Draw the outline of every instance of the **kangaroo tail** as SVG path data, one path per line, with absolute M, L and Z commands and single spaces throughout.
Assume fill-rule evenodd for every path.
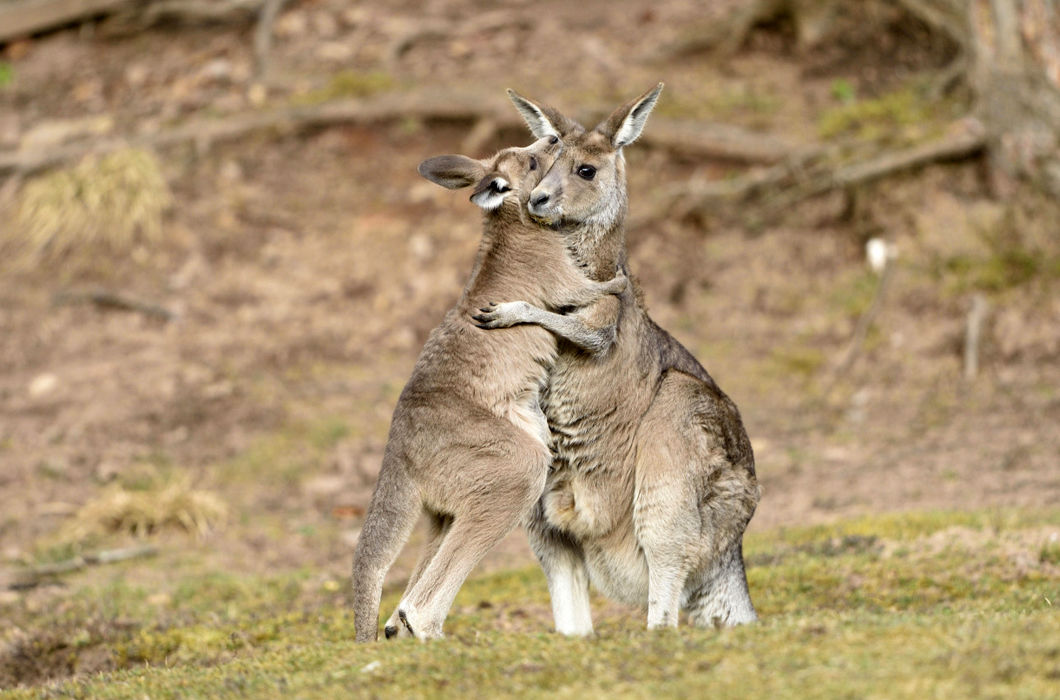
M 422 501 L 415 484 L 408 475 L 404 465 L 388 453 L 384 457 L 378 480 L 354 554 L 352 573 L 354 617 L 357 643 L 375 641 L 378 636 L 378 616 L 384 578 L 410 534 L 422 508 Z

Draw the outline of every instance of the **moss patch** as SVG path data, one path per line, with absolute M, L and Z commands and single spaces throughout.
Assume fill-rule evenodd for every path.
M 3 610 L 20 631 L 0 655 L 0 684 L 25 684 L 10 697 L 199 697 L 472 696 L 563 697 L 609 694 L 637 697 L 698 695 L 707 686 L 717 697 L 868 697 L 886 688 L 888 697 L 1046 697 L 1060 678 L 1060 619 L 1051 603 L 1060 598 L 1058 559 L 1052 551 L 1028 559 L 1022 549 L 1043 551 L 1038 533 L 1060 526 L 1060 512 L 986 511 L 894 514 L 749 535 L 746 544 L 750 587 L 762 618 L 756 625 L 730 630 L 644 631 L 642 614 L 595 602 L 597 636 L 584 641 L 552 635 L 547 591 L 542 573 L 535 567 L 471 579 L 462 589 L 447 623 L 447 641 L 427 644 L 410 641 L 355 646 L 351 616 L 343 600 L 345 584 L 305 570 L 258 578 L 176 565 L 181 574 L 159 590 L 121 583 L 85 588 L 60 604 L 35 613 L 18 604 Z M 391 588 L 384 597 L 383 616 L 395 606 L 401 591 Z M 71 677 L 54 685 L 39 685 L 47 678 Z

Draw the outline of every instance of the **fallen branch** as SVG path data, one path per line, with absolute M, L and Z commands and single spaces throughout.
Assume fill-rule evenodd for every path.
M 0 2 L 0 42 L 22 38 L 83 19 L 111 12 L 130 4 L 130 0 L 21 0 L 13 2 Z
M 657 210 L 671 212 L 671 216 L 708 212 L 723 204 L 745 202 L 761 197 L 766 212 L 780 212 L 803 200 L 837 190 L 854 188 L 876 180 L 937 162 L 952 161 L 975 156 L 985 148 L 986 140 L 982 127 L 972 118 L 956 121 L 943 137 L 920 145 L 885 153 L 869 159 L 829 168 L 825 165 L 836 157 L 837 148 L 809 147 L 775 166 L 751 172 L 747 175 L 727 180 L 696 181 L 673 188 L 664 193 Z
M 137 135 L 78 141 L 50 148 L 0 152 L 0 176 L 11 174 L 30 174 L 90 155 L 106 153 L 128 147 L 161 148 L 191 142 L 203 151 L 212 143 L 235 139 L 256 131 L 270 130 L 293 131 L 339 125 L 368 124 L 413 119 L 495 124 L 496 129 L 508 128 L 523 129 L 524 125 L 510 106 L 498 99 L 484 99 L 478 94 L 456 94 L 435 88 L 415 92 L 381 94 L 370 98 L 337 100 L 309 106 L 294 106 L 235 114 L 220 119 L 200 118 L 152 135 Z M 653 122 L 653 130 L 640 139 L 646 145 L 696 157 L 755 162 L 773 162 L 788 156 L 793 148 L 779 140 L 732 126 L 661 119 Z
M 172 321 L 178 317 L 177 313 L 163 306 L 142 300 L 129 295 L 100 288 L 92 288 L 80 290 L 69 290 L 54 295 L 53 302 L 57 305 L 81 303 L 92 303 L 99 307 L 138 312 L 147 316 L 158 318 L 164 321 Z
M 50 564 L 40 565 L 8 573 L 0 584 L 4 588 L 10 590 L 25 590 L 34 588 L 54 577 L 74 572 L 88 567 L 153 556 L 159 552 L 158 548 L 152 544 L 134 547 L 100 551 L 86 554 Z
M 266 80 L 268 76 L 269 60 L 269 54 L 271 49 L 273 34 L 273 26 L 280 11 L 289 0 L 266 0 L 260 11 L 254 34 L 254 82 L 260 83 Z
M 502 10 L 484 13 L 473 17 L 449 24 L 440 23 L 437 19 L 430 19 L 405 31 L 392 41 L 387 53 L 387 65 L 393 68 L 399 59 L 421 41 L 474 36 L 478 34 L 494 32 L 504 29 L 529 29 L 535 26 L 535 21 L 531 17 L 514 15 L 508 8 Z
M 0 42 L 22 38 L 100 16 L 111 16 L 107 23 L 110 32 L 134 31 L 166 21 L 177 21 L 191 24 L 223 22 L 249 19 L 262 9 L 268 0 L 8 0 L 0 3 Z

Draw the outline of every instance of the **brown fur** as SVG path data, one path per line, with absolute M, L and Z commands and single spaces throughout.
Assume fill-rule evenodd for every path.
M 353 597 L 357 641 L 376 640 L 382 580 L 424 509 L 431 520 L 428 542 L 395 615 L 387 622 L 387 636 L 410 635 L 425 638 L 441 636 L 444 619 L 462 581 L 482 556 L 526 515 L 542 491 L 551 457 L 547 445 L 547 427 L 539 406 L 539 394 L 556 354 L 557 339 L 545 329 L 527 325 L 496 331 L 485 331 L 471 318 L 493 299 L 520 298 L 548 308 L 581 307 L 603 296 L 629 289 L 623 275 L 607 283 L 593 282 L 570 260 L 563 235 L 530 224 L 523 215 L 527 195 L 562 147 L 555 139 L 542 138 L 528 149 L 506 149 L 482 162 L 459 156 L 443 156 L 423 162 L 419 172 L 449 189 L 477 184 L 471 200 L 500 204 L 485 215 L 484 235 L 472 274 L 457 304 L 430 336 L 396 405 L 378 482 L 353 559 Z M 498 191 L 495 182 L 510 186 L 510 191 Z
M 649 627 L 676 625 L 679 607 L 686 608 L 694 625 L 737 624 L 755 619 L 742 562 L 742 536 L 759 500 L 752 449 L 736 407 L 693 356 L 649 317 L 638 293 L 603 298 L 574 315 L 587 325 L 610 323 L 617 313 L 619 320 L 613 345 L 590 355 L 563 341 L 541 401 L 552 436 L 553 464 L 529 528 L 531 543 L 548 577 L 557 629 L 570 635 L 592 632 L 587 589 L 590 580 L 610 597 L 647 607 Z M 572 254 L 594 279 L 602 279 L 626 263 L 624 225 L 627 208 L 623 147 L 637 138 L 662 86 L 624 105 L 590 132 L 555 111 L 510 93 L 535 135 L 556 134 L 564 141 L 564 151 L 530 196 L 530 215 L 572 241 Z M 550 315 L 538 309 L 510 321 L 537 322 L 549 328 Z M 584 164 L 597 169 L 592 180 L 577 175 Z

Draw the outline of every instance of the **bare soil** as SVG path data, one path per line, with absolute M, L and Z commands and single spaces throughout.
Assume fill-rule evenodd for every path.
M 160 154 L 176 203 L 167 216 L 163 246 L 86 251 L 63 263 L 0 271 L 0 562 L 31 563 L 80 508 L 109 486 L 144 469 L 185 471 L 229 502 L 236 516 L 204 545 L 178 536 L 166 545 L 204 550 L 222 568 L 256 570 L 309 566 L 345 573 L 386 435 L 390 411 L 425 338 L 460 292 L 477 244 L 480 217 L 466 199 L 417 178 L 415 166 L 428 156 L 460 150 L 469 125 L 410 121 L 291 134 L 257 133 L 233 143 L 169 148 Z M 747 228 L 735 217 L 649 221 L 629 232 L 630 257 L 654 317 L 692 350 L 740 407 L 753 443 L 764 496 L 751 527 L 770 528 L 878 511 L 1044 506 L 1060 502 L 1060 309 L 1055 279 L 1042 274 L 985 289 L 991 302 L 978 377 L 962 380 L 962 342 L 972 292 L 949 262 L 990 255 L 979 234 L 1018 210 L 1055 247 L 1055 211 L 1042 202 L 994 200 L 973 161 L 935 167 L 865 188 L 852 211 L 838 194 L 808 202 L 763 225 Z M 783 24 L 755 30 L 744 49 L 724 60 L 700 54 L 652 62 L 655 50 L 714 20 L 693 2 L 506 3 L 497 13 L 514 22 L 467 33 L 482 5 L 463 0 L 356 5 L 335 0 L 292 2 L 277 23 L 269 104 L 421 86 L 477 90 L 494 105 L 509 86 L 591 122 L 586 105 L 618 104 L 664 78 L 667 83 L 659 113 L 737 124 L 805 142 L 817 139 L 819 115 L 836 104 L 836 81 L 848 81 L 867 99 L 944 66 L 949 53 L 885 12 L 818 51 L 799 52 Z M 167 27 L 116 39 L 71 29 L 6 47 L 15 81 L 0 90 L 0 146 L 13 147 L 45 122 L 110 115 L 114 133 L 147 133 L 192 115 L 224 115 L 252 108 L 250 27 Z M 723 176 L 741 171 L 736 163 L 692 162 L 633 145 L 628 151 L 632 211 L 648 210 L 663 189 L 693 175 Z M 847 374 L 833 372 L 875 287 L 862 248 L 869 236 L 884 236 L 900 251 L 895 276 L 865 347 Z M 160 303 L 180 314 L 168 323 L 127 311 L 53 303 L 57 292 L 97 284 Z M 523 536 L 516 532 L 486 563 L 499 568 L 530 560 Z M 1 195 L 3 239 L 10 230 L 18 195 Z M 483 149 L 529 140 L 527 134 L 500 132 Z M 408 571 L 404 558 L 391 579 Z

